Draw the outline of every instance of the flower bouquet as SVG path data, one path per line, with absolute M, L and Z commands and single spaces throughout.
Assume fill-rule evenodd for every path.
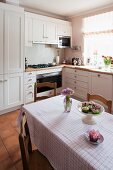
M 61 94 L 65 96 L 64 100 L 64 104 L 65 112 L 70 112 L 72 103 L 71 95 L 73 95 L 74 91 L 70 88 L 65 88 L 67 89 L 63 89 L 61 93 Z
M 102 56 L 104 60 L 105 67 L 106 69 L 110 69 L 112 58 L 111 56 Z

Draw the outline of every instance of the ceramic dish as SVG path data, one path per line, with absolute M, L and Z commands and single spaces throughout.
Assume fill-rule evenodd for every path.
M 104 112 L 104 107 L 102 105 L 98 104 L 99 103 L 84 101 L 86 102 L 79 102 L 78 106 L 77 107 L 79 111 L 87 115 L 88 114 L 98 115 L 99 114 L 103 112 Z M 84 111 L 83 110 L 83 106 L 85 108 L 86 106 L 86 109 L 90 107 L 92 107 L 87 111 L 88 110 Z M 93 111 L 98 110 L 98 113 L 97 113 Z
M 87 141 L 94 145 L 97 145 L 103 142 L 104 141 L 104 137 L 100 134 L 100 137 L 96 142 L 90 141 L 89 133 L 87 132 L 86 131 L 85 136 Z

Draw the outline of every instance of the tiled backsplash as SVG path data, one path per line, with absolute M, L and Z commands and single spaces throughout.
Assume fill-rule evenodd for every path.
M 25 50 L 25 56 L 27 60 L 28 64 L 43 64 L 41 63 L 45 64 L 55 62 L 55 58 L 57 55 L 59 50 L 60 59 L 60 63 L 62 62 L 64 55 L 64 49 L 57 49 L 52 46 L 43 44 L 33 44 L 33 46 L 31 47 L 26 47 Z

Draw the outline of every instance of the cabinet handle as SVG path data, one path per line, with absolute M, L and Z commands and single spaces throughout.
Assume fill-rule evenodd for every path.
M 75 82 L 76 84 L 76 81 Z
M 0 80 L 0 82 L 5 82 L 9 80 L 6 79 L 4 80 Z
M 100 77 L 100 74 L 98 74 L 98 77 Z
M 75 71 L 76 73 L 76 70 Z
M 31 72 L 28 74 L 31 75 L 33 73 Z
M 77 77 L 76 75 L 75 78 Z
M 32 87 L 32 85 L 29 85 L 28 88 Z
M 76 87 L 75 88 L 76 90 Z
M 29 92 L 28 94 L 33 94 L 33 92 Z
M 27 80 L 30 81 L 32 81 L 32 79 Z

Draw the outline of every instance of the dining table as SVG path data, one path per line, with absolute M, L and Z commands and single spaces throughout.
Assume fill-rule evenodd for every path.
M 113 115 L 108 113 L 104 111 L 100 114 L 98 116 L 94 116 L 96 124 L 92 125 L 85 124 L 82 120 L 84 115 L 78 108 L 80 101 L 72 98 L 72 106 L 70 112 L 64 112 L 64 96 L 59 95 L 54 97 L 53 97 L 33 103 L 22 106 L 21 113 L 25 111 L 30 132 L 31 142 L 37 146 L 39 151 L 47 158 L 55 170 L 113 170 Z M 86 137 L 86 133 L 91 129 L 98 130 L 103 137 L 103 141 L 98 144 L 91 143 Z

